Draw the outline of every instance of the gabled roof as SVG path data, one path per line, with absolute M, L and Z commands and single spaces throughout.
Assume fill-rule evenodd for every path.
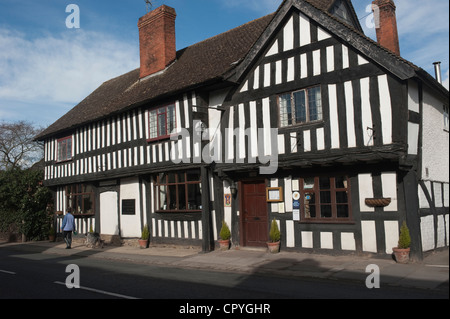
M 397 55 L 370 38 L 360 31 L 331 14 L 328 10 L 335 2 L 335 0 L 284 0 L 278 9 L 275 16 L 259 39 L 250 50 L 249 53 L 239 66 L 231 72 L 228 75 L 232 81 L 239 82 L 244 74 L 252 64 L 255 58 L 259 53 L 261 49 L 267 45 L 277 28 L 291 11 L 292 8 L 295 8 L 319 24 L 331 33 L 350 45 L 372 61 L 376 63 L 400 79 L 404 80 L 416 77 L 428 83 L 439 92 L 445 96 L 448 96 L 448 91 L 428 73 L 419 67 Z M 350 3 L 352 1 L 344 0 Z

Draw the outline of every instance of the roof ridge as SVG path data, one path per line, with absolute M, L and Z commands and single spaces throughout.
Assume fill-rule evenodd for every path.
M 229 33 L 233 32 L 248 26 L 250 24 L 258 22 L 260 20 L 267 18 L 272 15 L 275 15 L 276 11 L 266 15 L 255 19 L 238 26 L 231 29 L 218 34 L 205 39 L 190 45 L 179 50 L 176 52 L 180 52 L 187 49 L 204 43 L 205 42 L 210 41 L 214 39 L 219 37 L 224 36 Z

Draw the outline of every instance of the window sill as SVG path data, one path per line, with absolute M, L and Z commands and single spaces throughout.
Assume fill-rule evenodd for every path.
M 185 213 L 202 213 L 202 210 L 158 210 L 154 212 L 160 214 L 168 214 Z
M 317 120 L 319 121 L 315 121 L 304 123 L 291 125 L 282 127 L 280 125 L 279 130 L 281 132 L 292 132 L 297 131 L 300 129 L 315 127 L 319 126 L 324 125 L 325 121 L 323 120 Z
M 296 221 L 300 224 L 342 224 L 355 225 L 356 223 L 355 221 L 351 220 L 335 220 L 337 219 L 327 220 L 322 219 L 320 220 L 315 219 L 317 220 L 309 219 L 311 220 L 305 219 L 303 219 L 299 221 Z
M 73 160 L 73 158 L 70 158 L 70 159 L 58 161 L 55 162 L 56 165 L 60 164 L 64 164 L 70 162 L 74 161 Z
M 148 139 L 147 138 L 147 143 L 153 143 L 162 142 L 168 140 L 170 140 L 171 136 L 170 135 L 168 136 L 164 136 L 156 138 Z

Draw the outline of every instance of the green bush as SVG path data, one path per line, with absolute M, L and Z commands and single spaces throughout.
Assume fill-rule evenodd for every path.
M 231 236 L 231 233 L 229 228 L 226 222 L 224 221 L 222 221 L 222 227 L 220 231 L 220 238 L 223 240 L 229 240 Z
M 281 235 L 278 225 L 278 224 L 275 219 L 273 219 L 270 230 L 269 235 L 271 242 L 275 243 L 276 242 L 280 241 Z
M 43 173 L 40 171 L 14 169 L 6 171 L 0 171 L 0 231 L 7 231 L 12 228 L 17 228 L 20 233 L 24 234 L 27 240 L 44 240 L 48 235 L 48 231 L 52 221 L 52 215 L 47 210 L 47 206 L 52 200 L 52 196 L 50 190 L 42 185 Z
M 142 231 L 141 238 L 143 240 L 148 240 L 150 236 L 150 234 L 149 229 L 147 224 L 146 224 L 143 229 Z
M 398 244 L 398 248 L 402 249 L 406 249 L 410 247 L 411 243 L 411 239 L 409 230 L 405 221 L 404 221 L 401 227 L 400 232 L 399 240 Z

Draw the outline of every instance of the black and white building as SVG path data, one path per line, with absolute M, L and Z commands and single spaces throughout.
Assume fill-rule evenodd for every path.
M 54 190 L 56 210 L 64 212 L 69 206 L 75 211 L 80 230 L 88 231 L 91 226 L 104 237 L 138 238 L 144 225 L 149 224 L 152 242 L 202 245 L 205 251 L 213 249 L 223 220 L 231 227 L 234 246 L 266 246 L 270 221 L 276 218 L 282 233 L 282 249 L 355 254 L 367 253 L 390 254 L 397 244 L 401 223 L 406 220 L 411 231 L 413 257 L 420 259 L 423 252 L 448 246 L 449 161 L 448 91 L 425 71 L 400 57 L 392 48 L 387 49 L 381 38 L 378 44 L 364 35 L 351 2 L 346 0 L 285 0 L 274 13 L 179 51 L 159 70 L 142 73 L 149 63 L 148 56 L 159 56 L 146 41 L 145 32 L 160 32 L 151 25 L 168 24 L 174 30 L 175 10 L 164 5 L 140 19 L 141 45 L 141 68 L 106 82 L 78 105 L 36 138 L 45 142 L 45 183 Z M 174 34 L 156 34 L 153 41 L 174 41 Z M 377 1 L 373 3 L 395 10 L 393 1 Z

